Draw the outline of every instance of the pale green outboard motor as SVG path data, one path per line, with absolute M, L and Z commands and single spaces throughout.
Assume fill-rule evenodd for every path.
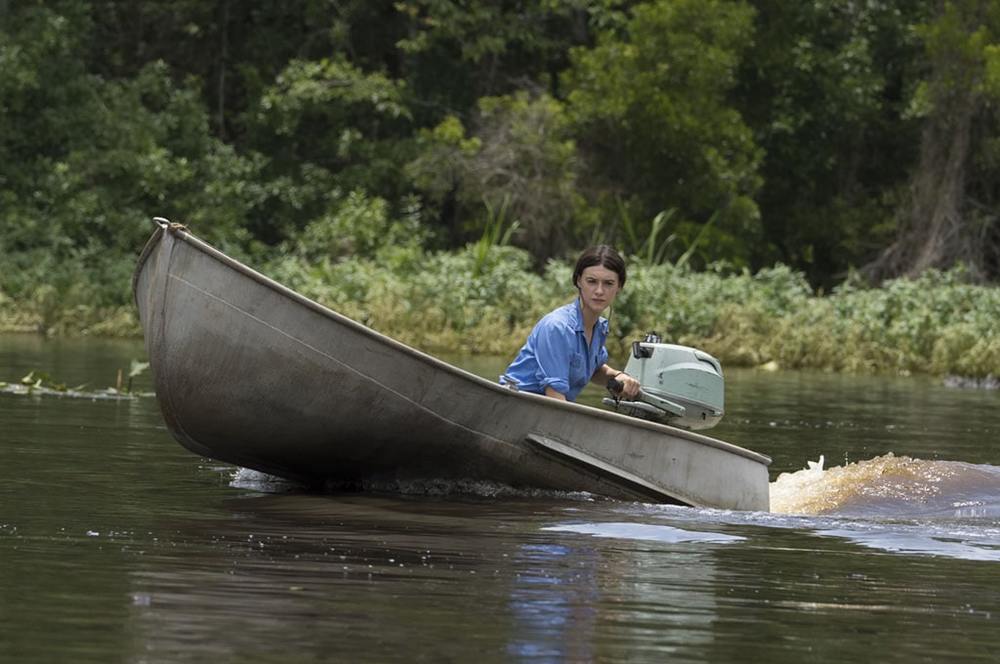
M 714 357 L 700 350 L 684 346 L 661 343 L 661 338 L 654 332 L 649 332 L 643 341 L 634 341 L 632 351 L 624 371 L 641 383 L 641 390 L 635 402 L 606 397 L 603 402 L 628 415 L 694 430 L 711 428 L 719 422 L 724 413 L 724 380 L 720 363 Z M 614 394 L 620 390 L 620 385 L 613 378 L 607 388 Z

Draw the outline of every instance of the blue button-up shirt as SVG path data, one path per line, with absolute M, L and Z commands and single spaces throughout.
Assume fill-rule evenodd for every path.
M 581 305 L 578 299 L 549 313 L 536 324 L 524 345 L 501 379 L 501 383 L 515 383 L 519 390 L 542 394 L 549 385 L 572 402 L 599 368 L 607 362 L 608 354 L 605 345 L 608 332 L 608 320 L 600 318 L 595 326 L 589 348 L 585 338 Z

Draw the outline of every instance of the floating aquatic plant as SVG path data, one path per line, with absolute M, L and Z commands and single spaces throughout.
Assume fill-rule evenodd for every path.
M 59 396 L 98 399 L 128 399 L 136 397 L 153 396 L 150 392 L 133 392 L 133 380 L 149 369 L 149 363 L 132 359 L 127 376 L 121 368 L 117 372 L 117 381 L 115 386 L 96 390 L 86 390 L 87 384 L 69 387 L 64 383 L 54 379 L 46 371 L 32 370 L 15 383 L 0 381 L 0 392 L 28 396 Z

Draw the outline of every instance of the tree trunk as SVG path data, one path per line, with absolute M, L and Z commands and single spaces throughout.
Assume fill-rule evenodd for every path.
M 868 275 L 876 281 L 901 276 L 916 276 L 930 268 L 947 269 L 960 262 L 965 263 L 974 276 L 980 276 L 984 258 L 982 245 L 975 240 L 976 233 L 966 218 L 966 167 L 970 154 L 970 140 L 976 103 L 971 94 L 946 112 L 931 117 L 921 139 L 921 158 L 911 186 L 909 201 L 902 211 L 899 235 L 893 244 L 877 259 L 866 268 Z
M 916 276 L 930 268 L 947 269 L 960 263 L 965 265 L 974 279 L 983 280 L 994 251 L 987 240 L 988 229 L 976 212 L 971 192 L 978 173 L 975 161 L 977 149 L 972 140 L 976 125 L 984 122 L 984 115 L 990 112 L 982 91 L 984 64 L 981 49 L 971 37 L 982 31 L 984 3 L 974 0 L 962 6 L 944 3 L 927 43 L 932 73 L 927 83 L 932 105 L 921 138 L 919 166 L 912 179 L 909 199 L 900 208 L 898 237 L 880 256 L 863 270 L 874 281 L 901 276 Z

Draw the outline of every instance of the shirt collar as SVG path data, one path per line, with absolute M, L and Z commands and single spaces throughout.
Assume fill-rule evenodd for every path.
M 579 297 L 575 299 L 573 309 L 572 307 L 574 329 L 578 332 L 585 332 L 584 328 L 582 310 L 582 303 Z M 603 317 L 599 317 L 596 328 L 601 330 L 603 334 L 607 335 L 609 327 L 609 321 Z
M 582 309 L 582 303 L 579 297 L 574 300 L 574 305 L 572 309 L 574 329 L 578 332 L 584 332 Z

